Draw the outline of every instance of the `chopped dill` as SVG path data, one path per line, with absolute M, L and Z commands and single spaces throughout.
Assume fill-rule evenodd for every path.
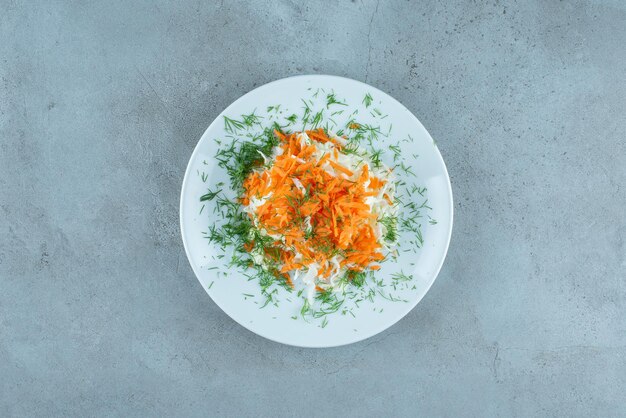
M 367 93 L 364 98 L 362 103 L 364 104 L 367 109 L 372 103 L 373 101 L 373 99 L 370 93 Z
M 382 162 L 380 158 L 382 153 L 382 150 L 376 150 L 370 154 L 370 158 L 375 168 L 381 168 L 382 164 Z
M 338 105 L 347 106 L 347 104 L 343 102 L 337 100 L 334 93 L 331 93 L 327 95 L 327 103 L 326 107 L 327 109 L 332 105 Z
M 312 316 L 315 318 L 320 318 L 326 315 L 337 312 L 344 302 L 344 300 L 337 297 L 337 295 L 331 292 L 324 292 L 321 294 L 332 294 L 329 297 L 321 302 L 319 309 L 312 312 Z
M 304 318 L 305 316 L 311 312 L 311 310 L 312 310 L 308 299 L 306 299 L 305 298 L 304 303 L 300 311 L 300 315 Z
M 272 106 L 268 106 L 266 110 L 267 110 L 267 113 L 269 113 L 273 111 L 278 112 L 279 108 L 280 110 L 281 105 L 274 105 Z
M 348 270 L 346 274 L 346 279 L 351 282 L 354 286 L 358 287 L 362 287 L 365 282 L 367 275 L 364 271 L 359 272 L 351 270 Z
M 400 157 L 402 153 L 400 147 L 397 145 L 389 145 L 389 149 L 391 149 L 394 155 L 393 158 L 394 162 Z
M 240 130 L 244 129 L 244 123 L 240 121 L 230 118 L 226 116 L 223 116 L 225 125 L 225 130 L 230 133 L 234 133 L 238 130 Z
M 313 128 L 317 128 L 322 120 L 323 114 L 323 110 L 321 110 L 315 114 L 312 119 L 311 124 Z
M 304 105 L 304 112 L 302 118 L 303 126 L 303 130 L 305 126 L 306 127 L 307 124 L 312 111 L 310 105 L 303 99 L 301 99 L 301 100 Z
M 421 229 L 418 228 L 416 231 L 416 237 L 419 242 L 419 248 L 421 248 L 423 246 L 424 242 L 422 234 Z
M 409 281 L 413 280 L 413 277 L 405 274 L 401 271 L 400 272 L 392 274 L 391 277 L 396 281 Z
M 256 124 L 260 124 L 260 119 L 261 121 L 262 117 L 258 116 L 253 112 L 251 114 L 247 115 L 242 115 L 243 121 L 242 121 L 245 126 L 250 127 L 251 127 Z
M 222 190 L 221 189 L 214 192 L 209 189 L 208 192 L 200 197 L 200 201 L 202 202 L 206 201 L 210 201 L 214 199 Z
M 379 219 L 379 223 L 380 223 L 385 227 L 386 231 L 385 236 L 384 234 L 384 239 L 389 242 L 394 242 L 398 239 L 397 230 L 397 217 L 393 216 L 386 216 Z
M 379 289 L 378 292 L 379 295 L 385 299 L 386 299 L 393 302 L 408 302 L 408 300 L 395 297 L 390 293 L 389 294 L 385 294 L 382 290 Z
M 415 173 L 411 170 L 411 168 L 405 165 L 404 162 L 401 161 L 399 167 L 400 165 L 401 170 L 405 172 L 405 173 L 414 176 L 412 177 L 417 177 Z

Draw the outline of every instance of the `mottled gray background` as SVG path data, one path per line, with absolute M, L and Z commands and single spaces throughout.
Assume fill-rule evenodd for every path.
M 622 1 L 451 2 L 361 1 L 321 2 L 93 2 L 0 0 L 0 415 L 203 416 L 333 416 L 626 416 L 626 187 L 626 3 Z M 382 334 L 351 346 L 321 350 L 291 348 L 264 340 L 231 321 L 205 294 L 188 265 L 178 231 L 178 200 L 183 174 L 194 145 L 213 118 L 235 99 L 256 86 L 287 76 L 308 73 L 334 74 L 365 81 L 390 93 L 416 114 L 437 141 L 450 171 L 455 197 L 455 226 L 448 258 L 432 290 L 406 318 Z

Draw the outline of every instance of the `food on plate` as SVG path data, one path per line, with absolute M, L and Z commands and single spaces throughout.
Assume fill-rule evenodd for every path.
M 334 92 L 311 90 L 311 99 L 301 99 L 303 106 L 301 116 L 278 104 L 267 106 L 266 112 L 243 114 L 238 117 L 224 116 L 223 135 L 213 138 L 217 168 L 210 182 L 211 187 L 201 198 L 200 214 L 208 212 L 212 220 L 202 232 L 212 245 L 211 254 L 206 254 L 207 269 L 216 270 L 215 278 L 229 277 L 234 266 L 239 280 L 259 281 L 261 299 L 253 292 L 242 293 L 243 297 L 262 308 L 272 305 L 278 307 L 281 301 L 304 300 L 299 313 L 291 318 L 319 319 L 337 311 L 342 315 L 354 315 L 353 309 L 364 301 L 375 304 L 378 297 L 394 302 L 407 302 L 398 292 L 417 289 L 411 274 L 406 274 L 396 262 L 402 254 L 418 253 L 424 244 L 422 225 L 436 225 L 437 221 L 431 217 L 426 188 L 417 183 L 418 177 L 404 152 L 410 152 L 414 140 L 410 134 L 392 134 L 392 124 L 384 119 L 389 116 L 374 106 L 374 99 L 368 93 L 357 108 L 349 110 L 347 101 L 337 98 Z M 210 174 L 198 169 L 201 181 L 206 184 Z M 210 169 L 212 163 L 205 159 L 202 164 Z M 416 262 L 408 261 L 408 268 L 413 268 Z
M 243 211 L 250 220 L 248 239 L 243 245 L 255 264 L 281 278 L 290 286 L 300 282 L 306 286 L 308 298 L 312 298 L 316 291 L 335 290 L 361 278 L 364 271 L 380 269 L 380 262 L 390 253 L 397 238 L 396 206 L 394 202 L 395 187 L 392 170 L 381 163 L 376 155 L 355 152 L 347 139 L 319 129 L 288 133 L 273 131 L 274 139 L 263 149 L 255 149 L 260 157 L 243 180 L 239 201 Z

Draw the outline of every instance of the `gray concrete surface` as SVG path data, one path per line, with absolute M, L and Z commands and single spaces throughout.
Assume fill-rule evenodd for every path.
M 321 2 L 82 2 L 56 1 L 32 3 L 0 0 L 0 416 L 626 416 L 626 143 L 626 2 L 447 2 L 363 1 Z M 329 73 L 365 81 L 390 93 L 413 111 L 436 138 L 451 174 L 456 202 L 455 228 L 448 258 L 431 292 L 405 319 L 380 335 L 355 345 L 325 350 L 296 349 L 266 341 L 235 324 L 206 296 L 187 263 L 178 230 L 179 190 L 186 163 L 197 140 L 214 117 L 232 101 L 254 87 L 282 77 L 305 73 Z

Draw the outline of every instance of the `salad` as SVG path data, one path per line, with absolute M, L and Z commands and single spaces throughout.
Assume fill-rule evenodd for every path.
M 282 277 L 291 286 L 300 280 L 306 287 L 308 300 L 312 301 L 316 291 L 340 290 L 366 270 L 379 270 L 379 263 L 391 249 L 396 239 L 396 207 L 394 203 L 394 184 L 391 170 L 367 154 L 358 154 L 348 147 L 347 139 L 319 129 L 285 134 L 276 130 L 274 134 L 278 142 L 267 155 L 258 150 L 263 162 L 254 167 L 243 183 L 243 194 L 240 199 L 244 211 L 250 218 L 252 225 L 244 249 L 250 253 L 255 264 Z
M 397 260 L 401 253 L 417 253 L 423 245 L 422 223 L 437 224 L 430 216 L 426 188 L 415 183 L 417 177 L 401 155 L 402 147 L 410 147 L 414 139 L 409 135 L 380 149 L 380 137 L 390 138 L 391 123 L 384 129 L 386 115 L 376 108 L 371 94 L 366 95 L 360 107 L 381 125 L 359 122 L 358 108 L 351 113 L 346 112 L 347 105 L 331 92 L 313 91 L 310 99 L 301 99 L 304 106 L 302 116 L 277 106 L 268 106 L 263 116 L 254 112 L 235 118 L 224 116 L 224 137 L 215 138 L 215 159 L 222 175 L 226 174 L 230 182 L 219 181 L 202 196 L 200 214 L 212 210 L 215 221 L 202 233 L 219 251 L 211 259 L 239 270 L 238 279 L 258 280 L 264 303 L 250 293 L 242 293 L 243 297 L 264 308 L 285 299 L 290 303 L 295 295 L 304 300 L 300 313 L 290 317 L 309 319 L 323 318 L 322 327 L 327 324 L 326 315 L 336 312 L 352 315 L 362 302 L 375 305 L 375 298 L 380 297 L 393 302 L 408 302 L 398 293 L 417 289 L 412 276 L 390 264 L 382 275 L 376 272 L 389 260 Z M 229 272 L 213 265 L 217 278 L 229 276 Z M 208 175 L 198 170 L 202 182 L 208 181 Z M 396 245 L 402 235 L 402 246 Z M 315 103 L 324 102 L 315 110 Z M 382 313 L 382 307 L 372 307 Z

